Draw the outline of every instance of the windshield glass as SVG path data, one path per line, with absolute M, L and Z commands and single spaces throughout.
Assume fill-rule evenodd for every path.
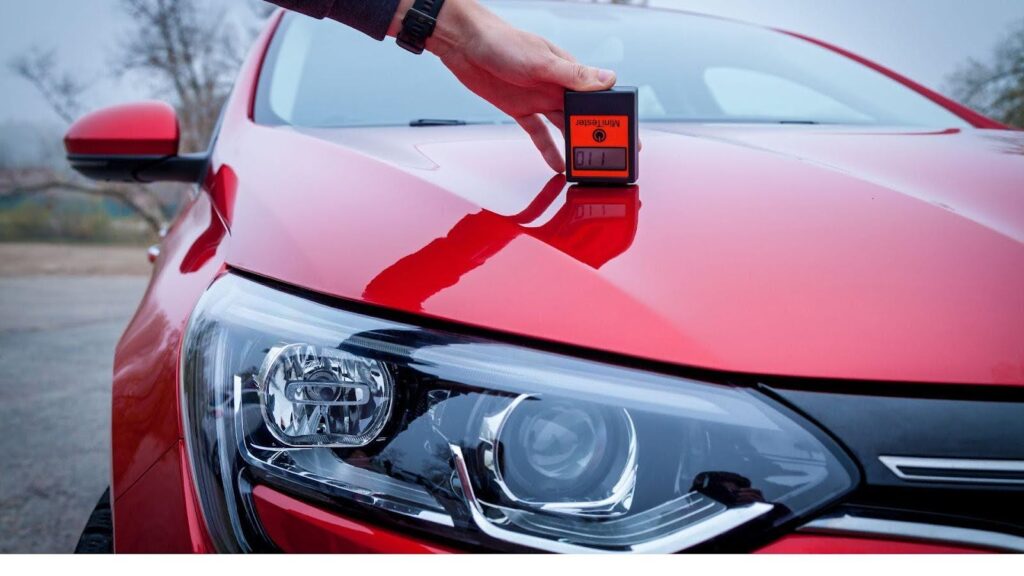
M 513 24 L 548 38 L 588 64 L 617 71 L 620 85 L 639 86 L 639 112 L 641 121 L 791 123 L 923 126 L 939 128 L 968 127 L 964 120 L 916 92 L 870 68 L 813 43 L 767 29 L 696 15 L 616 6 L 510 1 L 488 4 Z M 286 124 L 308 127 L 331 127 L 432 124 L 436 121 L 479 123 L 505 123 L 511 119 L 464 88 L 434 56 L 415 56 L 392 45 L 383 45 L 338 23 L 289 14 L 273 40 L 262 74 L 256 102 L 256 121 L 266 124 Z

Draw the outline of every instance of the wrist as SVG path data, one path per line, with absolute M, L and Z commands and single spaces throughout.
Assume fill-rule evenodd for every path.
M 400 1 L 387 32 L 387 36 L 396 37 L 401 30 L 402 26 L 402 22 L 407 12 L 412 6 L 414 4 L 414 0 L 400 0 Z
M 437 24 L 432 35 L 428 38 L 425 44 L 426 49 L 438 56 L 442 56 L 451 49 L 466 42 L 475 35 L 480 26 L 479 22 L 488 12 L 475 0 L 446 0 L 437 18 Z M 401 0 L 387 34 L 395 38 L 402 29 L 402 23 L 408 10 L 413 6 L 415 0 Z
M 426 49 L 437 56 L 442 57 L 450 50 L 468 42 L 477 35 L 483 20 L 489 12 L 475 0 L 446 0 L 445 4 L 440 13 L 437 26 L 434 33 L 426 42 Z

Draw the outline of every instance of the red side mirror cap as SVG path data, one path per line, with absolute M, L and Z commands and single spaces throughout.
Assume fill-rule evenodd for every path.
M 72 125 L 65 138 L 65 147 L 69 156 L 153 156 L 159 157 L 174 156 L 178 154 L 180 131 L 175 109 L 164 102 L 150 101 L 111 107 L 86 115 Z

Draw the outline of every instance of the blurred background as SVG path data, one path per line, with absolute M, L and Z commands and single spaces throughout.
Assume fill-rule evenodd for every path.
M 110 382 L 113 348 L 145 288 L 149 269 L 145 251 L 175 214 L 184 192 L 180 186 L 96 185 L 75 177 L 65 163 L 61 138 L 72 121 L 82 113 L 113 104 L 154 97 L 176 105 L 183 127 L 183 152 L 204 149 L 244 53 L 273 7 L 259 0 L 0 0 L 0 449 L 6 458 L 0 482 L 0 552 L 71 552 L 93 506 L 108 483 Z M 617 0 L 622 3 L 681 8 L 790 30 L 828 41 L 887 66 L 1004 123 L 1024 128 L 1024 0 Z

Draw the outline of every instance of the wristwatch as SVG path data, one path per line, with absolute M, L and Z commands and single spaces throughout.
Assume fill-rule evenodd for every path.
M 438 16 L 445 0 L 416 0 L 403 19 L 401 31 L 397 35 L 397 45 L 415 54 L 421 54 L 424 50 L 426 40 L 433 34 L 437 21 Z

